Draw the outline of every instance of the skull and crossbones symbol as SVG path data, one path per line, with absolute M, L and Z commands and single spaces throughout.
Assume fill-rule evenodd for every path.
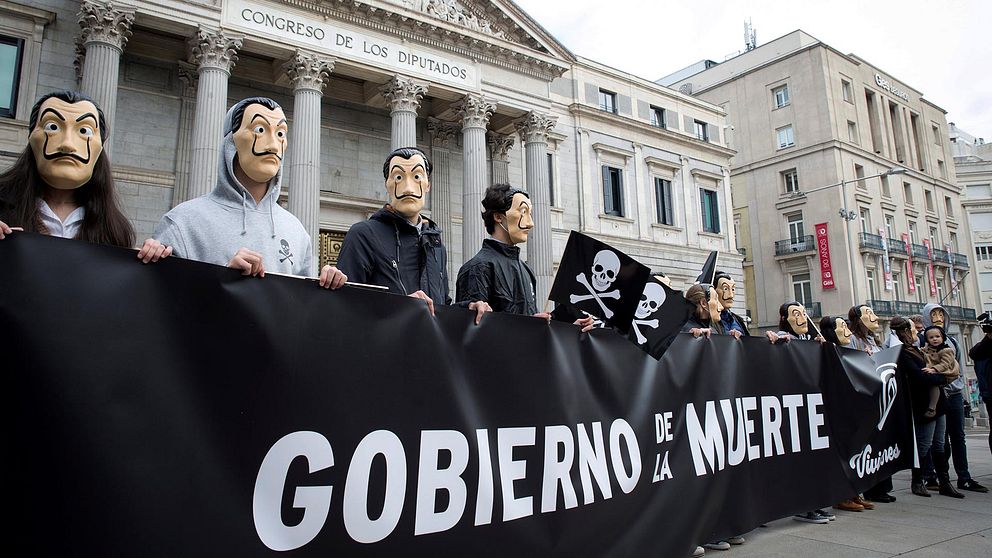
M 288 241 L 282 238 L 280 242 L 282 248 L 278 251 L 279 255 L 285 256 L 279 260 L 281 263 L 289 260 L 290 263 L 295 265 L 292 259 L 293 255 L 290 250 L 290 247 Z
M 642 334 L 639 326 L 645 326 L 654 329 L 658 328 L 659 322 L 657 319 L 646 319 L 659 310 L 666 300 L 667 294 L 663 286 L 659 283 L 650 281 L 646 284 L 635 312 L 635 318 L 632 322 L 632 326 L 637 340 L 639 344 L 643 344 L 647 341 L 646 337 Z
M 607 291 L 619 275 L 620 261 L 617 255 L 609 250 L 601 250 L 595 256 L 588 280 L 583 272 L 577 275 L 575 280 L 587 290 L 588 295 L 580 295 L 574 294 L 570 295 L 570 302 L 574 303 L 592 299 L 596 301 L 602 310 L 605 318 L 611 318 L 615 312 L 606 306 L 603 299 L 608 298 L 616 300 L 620 300 L 620 291 L 616 289 Z

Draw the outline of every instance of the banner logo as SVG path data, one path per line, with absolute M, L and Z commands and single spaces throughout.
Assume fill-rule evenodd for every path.
M 872 447 L 869 443 L 862 451 L 855 455 L 850 460 L 850 468 L 855 471 L 859 478 L 876 473 L 888 462 L 896 460 L 901 454 L 898 444 L 879 451 L 876 457 L 871 457 Z
M 617 300 L 621 298 L 619 289 L 614 289 L 607 291 L 618 277 L 621 265 L 619 257 L 613 252 L 609 250 L 601 250 L 595 256 L 588 280 L 583 272 L 576 276 L 576 280 L 589 293 L 584 295 L 571 294 L 569 302 L 574 303 L 592 299 L 597 302 L 606 318 L 611 318 L 615 312 L 608 308 L 602 299 L 609 298 Z
M 896 378 L 896 363 L 886 363 L 877 368 L 876 372 L 880 372 L 880 377 L 882 384 L 882 389 L 880 395 L 880 419 L 877 425 L 877 430 L 882 431 L 890 411 L 896 399 L 898 392 L 898 384 Z

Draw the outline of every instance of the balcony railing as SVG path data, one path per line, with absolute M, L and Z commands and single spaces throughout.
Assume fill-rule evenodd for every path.
M 822 318 L 821 302 L 816 302 L 805 302 L 804 305 L 810 318 Z
M 891 301 L 871 299 L 866 302 L 874 311 L 876 315 L 883 316 L 893 316 L 893 306 Z
M 882 251 L 882 237 L 871 233 L 861 232 L 859 235 L 859 245 L 861 248 L 865 248 Z
M 969 262 L 967 256 L 963 254 L 959 253 L 952 253 L 952 262 L 953 266 L 966 269 L 970 268 Z
M 891 254 L 902 255 L 907 255 L 906 244 L 900 239 L 887 238 L 888 249 Z
M 940 249 L 934 249 L 933 254 L 934 262 L 942 264 L 951 265 L 952 259 L 950 255 L 947 251 Z
M 925 245 L 915 243 L 911 245 L 912 249 L 912 254 L 913 258 L 920 258 L 925 260 L 929 258 L 928 250 Z
M 813 235 L 807 235 L 799 238 L 780 240 L 775 242 L 775 256 L 783 256 L 810 251 L 816 251 L 816 244 Z
M 975 308 L 963 308 L 963 319 L 970 321 L 977 321 L 977 314 Z
M 959 306 L 944 306 L 952 320 L 960 320 L 964 319 L 964 309 Z
M 896 315 L 907 317 L 917 314 L 921 314 L 924 306 L 924 304 L 916 302 L 900 301 L 895 301 L 893 305 L 894 311 Z

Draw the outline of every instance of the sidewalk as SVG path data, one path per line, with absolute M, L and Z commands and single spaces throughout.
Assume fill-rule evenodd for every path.
M 909 491 L 910 475 L 908 470 L 893 477 L 895 504 L 877 504 L 876 510 L 852 513 L 830 509 L 837 515 L 837 520 L 826 525 L 800 523 L 789 519 L 775 521 L 746 535 L 747 543 L 727 551 L 707 550 L 706 556 L 728 558 L 765 557 L 815 558 L 820 557 L 846 557 L 869 558 L 894 556 L 992 558 L 992 493 L 983 494 L 963 491 L 965 499 L 957 499 L 939 495 L 933 490 L 931 499 L 914 495 Z M 992 457 L 988 445 L 988 429 L 973 428 L 966 431 L 969 454 L 969 469 L 973 477 L 987 487 L 992 487 Z

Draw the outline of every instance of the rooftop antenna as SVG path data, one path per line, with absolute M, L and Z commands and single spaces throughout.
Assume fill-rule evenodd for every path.
M 750 51 L 756 48 L 756 32 L 753 27 L 750 18 L 745 19 L 745 52 Z

